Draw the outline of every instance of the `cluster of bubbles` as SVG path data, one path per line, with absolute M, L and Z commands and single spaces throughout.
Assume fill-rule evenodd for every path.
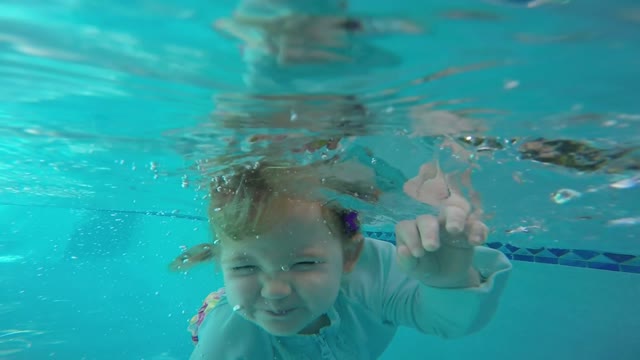
M 593 189 L 588 192 L 595 192 L 607 187 L 618 190 L 629 189 L 637 186 L 640 182 L 640 175 L 636 175 L 634 176 L 615 181 L 607 186 L 602 187 Z M 570 189 L 565 188 L 557 190 L 551 196 L 552 201 L 558 204 L 563 204 L 578 198 L 582 196 L 582 192 Z

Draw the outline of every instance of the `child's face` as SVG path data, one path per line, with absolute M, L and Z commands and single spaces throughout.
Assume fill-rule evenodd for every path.
M 288 200 L 284 206 L 278 207 L 276 216 L 281 219 L 274 226 L 257 238 L 245 238 L 238 241 L 226 241 L 221 245 L 220 262 L 224 276 L 227 298 L 232 306 L 239 305 L 241 315 L 260 326 L 273 335 L 286 336 L 302 333 L 315 333 L 322 327 L 328 324 L 325 313 L 334 303 L 340 288 L 341 279 L 344 269 L 353 265 L 357 256 L 346 255 L 352 258 L 345 261 L 341 242 L 332 234 L 322 218 L 319 205 L 310 203 L 294 203 Z

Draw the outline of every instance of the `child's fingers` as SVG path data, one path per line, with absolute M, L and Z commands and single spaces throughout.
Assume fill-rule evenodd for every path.
M 397 260 L 399 265 L 402 269 L 408 273 L 411 273 L 416 267 L 418 262 L 418 258 L 414 257 L 411 253 L 409 249 L 404 245 L 398 245 L 396 250 Z
M 410 253 L 414 257 L 418 258 L 424 255 L 424 249 L 422 246 L 420 239 L 420 234 L 415 220 L 411 220 L 407 221 L 403 221 L 399 222 L 396 226 L 396 242 L 399 247 L 404 246 Z
M 472 220 L 468 227 L 468 240 L 471 245 L 478 246 L 484 244 L 488 236 L 488 227 L 482 222 L 478 220 Z
M 399 222 L 396 226 L 396 242 L 399 249 L 404 246 L 410 253 L 413 257 L 418 258 L 422 257 L 425 252 L 420 239 L 420 234 L 415 220 L 410 220 L 408 221 L 403 221 Z
M 459 234 L 463 232 L 467 224 L 468 212 L 461 208 L 457 206 L 446 206 L 443 210 L 443 214 L 446 228 L 447 232 L 453 235 Z
M 418 227 L 421 244 L 424 250 L 429 251 L 435 251 L 440 248 L 439 230 L 440 226 L 437 219 L 433 216 L 429 215 L 421 215 L 416 220 L 417 227 Z

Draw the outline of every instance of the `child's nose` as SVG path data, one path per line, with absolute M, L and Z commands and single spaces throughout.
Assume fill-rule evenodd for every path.
M 261 292 L 262 297 L 269 299 L 277 299 L 286 297 L 291 294 L 291 287 L 288 281 L 281 276 L 276 275 L 274 276 L 266 277 L 263 281 Z

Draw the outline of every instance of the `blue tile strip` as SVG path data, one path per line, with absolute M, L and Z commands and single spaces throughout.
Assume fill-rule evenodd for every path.
M 549 264 L 553 264 L 594 269 L 640 274 L 640 255 L 622 254 L 589 250 L 550 248 L 521 248 L 508 243 L 490 242 L 485 246 L 502 251 L 508 258 L 513 260 Z M 207 221 L 206 217 L 201 216 L 177 214 L 173 212 L 155 211 L 135 211 L 111 209 L 89 208 L 77 208 L 46 205 L 0 202 L 0 206 L 43 207 L 59 208 L 116 213 L 131 213 L 145 215 L 169 217 L 200 221 Z M 367 231 L 365 224 L 364 229 L 365 236 L 376 239 L 395 243 L 395 232 L 378 230 L 374 231 Z
M 640 256 L 636 255 L 601 252 L 592 250 L 549 248 L 530 248 L 518 247 L 511 244 L 498 242 L 491 242 L 486 244 L 488 247 L 502 251 L 508 258 L 517 261 L 533 262 L 544 264 L 551 264 L 600 270 L 613 271 L 640 274 Z M 368 231 L 364 231 L 365 236 L 376 239 L 395 243 L 395 233 L 387 231 Z

